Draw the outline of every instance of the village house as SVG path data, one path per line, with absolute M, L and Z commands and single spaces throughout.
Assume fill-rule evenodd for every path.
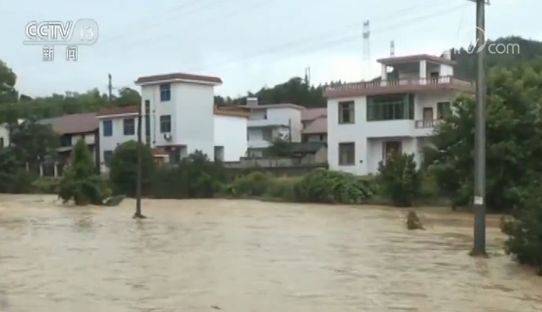
M 222 83 L 221 78 L 180 73 L 140 77 L 135 83 L 141 86 L 142 104 L 142 141 L 152 148 L 154 157 L 159 162 L 175 163 L 190 154 L 198 150 L 206 154 L 211 160 L 230 161 L 237 161 L 247 153 L 247 126 L 248 110 L 239 107 L 225 108 L 217 108 L 214 104 L 214 87 Z M 137 141 L 137 118 L 139 106 L 132 106 L 101 111 L 98 115 L 100 122 L 100 137 L 101 141 L 100 152 L 103 158 L 101 165 L 102 172 L 107 172 L 114 151 L 118 145 L 131 140 Z
M 80 140 L 84 140 L 97 166 L 100 163 L 98 126 L 98 120 L 95 113 L 82 113 L 80 114 L 73 114 L 39 120 L 38 123 L 51 126 L 53 131 L 60 136 L 60 140 L 56 159 L 48 160 L 44 160 L 40 168 L 40 175 L 53 176 L 57 176 L 62 175 L 63 168 L 70 163 L 71 155 L 74 146 Z
M 7 123 L 1 123 L 0 126 L 0 149 L 7 147 L 10 145 L 10 134 L 9 130 L 8 125 Z
M 301 142 L 301 132 L 303 128 L 301 121 L 301 115 L 304 108 L 298 105 L 290 103 L 286 103 L 258 105 L 258 99 L 254 97 L 248 97 L 246 107 L 250 110 L 250 114 L 248 122 L 248 157 L 263 157 L 263 153 L 266 148 L 272 145 L 275 140 L 284 140 L 290 142 Z
M 441 119 L 451 112 L 450 104 L 459 93 L 473 93 L 473 85 L 469 82 L 454 78 L 454 63 L 447 53 L 442 57 L 427 55 L 416 55 L 400 57 L 391 57 L 378 60 L 381 65 L 381 76 L 373 81 L 353 83 L 327 88 L 326 93 L 327 101 L 328 158 L 330 169 L 362 175 L 377 173 L 380 161 L 385 162 L 393 153 L 403 153 L 414 154 L 418 167 L 423 160 L 421 151 L 428 137 L 432 135 L 435 127 Z
M 327 142 L 327 108 L 307 108 L 302 111 L 302 122 L 303 126 L 302 135 L 302 142 Z

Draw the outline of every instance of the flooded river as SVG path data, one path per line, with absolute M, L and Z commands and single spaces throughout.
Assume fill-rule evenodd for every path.
M 470 257 L 472 216 L 466 214 L 449 212 L 442 209 L 419 209 L 426 231 L 407 231 L 404 224 L 405 210 L 370 206 L 341 206 L 279 203 L 239 200 L 143 200 L 144 212 L 149 218 L 141 221 L 132 220 L 134 200 L 126 200 L 118 207 L 65 207 L 52 196 L 0 195 L 0 311 L 113 311 L 444 311 L 542 311 L 542 277 L 537 277 L 530 268 L 521 267 L 504 254 L 502 247 L 505 238 L 498 230 L 498 216 L 491 216 L 488 221 L 488 259 Z

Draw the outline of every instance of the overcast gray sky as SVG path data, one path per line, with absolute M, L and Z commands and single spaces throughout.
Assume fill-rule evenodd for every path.
M 127 86 L 135 88 L 133 82 L 138 76 L 174 72 L 185 72 L 220 76 L 225 83 L 215 92 L 221 95 L 237 96 L 282 82 L 293 76 L 303 76 L 305 67 L 310 67 L 313 84 L 339 79 L 350 81 L 371 77 L 379 72 L 374 60 L 389 55 L 389 42 L 395 39 L 396 55 L 424 53 L 441 54 L 446 48 L 464 46 L 474 41 L 475 6 L 473 2 L 466 0 L 341 0 L 328 1 L 308 0 L 132 0 L 116 1 L 112 0 L 74 1 L 65 0 L 25 1 L 0 0 L 0 58 L 18 74 L 17 89 L 22 93 L 34 96 L 41 96 L 68 91 L 84 91 L 96 87 L 105 92 L 107 84 L 107 72 L 112 74 L 115 89 Z M 64 47 L 57 47 L 55 61 L 42 62 L 40 46 L 23 45 L 25 24 L 33 20 L 76 20 L 81 18 L 95 19 L 99 26 L 99 39 L 93 46 L 79 46 L 79 60 L 74 63 L 64 61 Z M 513 34 L 542 41 L 542 23 L 540 19 L 542 0 L 492 0 L 487 12 L 487 33 L 490 39 Z M 362 23 L 367 19 L 371 20 L 370 63 L 363 60 Z

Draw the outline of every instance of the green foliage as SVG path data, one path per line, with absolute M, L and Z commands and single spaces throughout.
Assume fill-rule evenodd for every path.
M 13 150 L 18 160 L 23 165 L 27 162 L 31 169 L 36 169 L 40 162 L 48 158 L 54 158 L 56 155 L 56 147 L 58 146 L 59 140 L 58 136 L 54 133 L 51 127 L 47 125 L 41 125 L 30 120 L 16 126 L 11 126 L 11 145 L 13 146 Z
M 522 200 L 523 189 L 529 185 L 532 176 L 539 176 L 542 172 L 542 147 L 540 143 L 542 139 L 542 59 L 540 61 L 510 69 L 496 69 L 491 72 L 489 78 L 489 95 L 487 107 L 487 152 L 487 193 L 486 200 L 489 208 L 495 210 L 510 210 L 517 206 Z M 473 192 L 474 111 L 475 105 L 473 98 L 461 97 L 453 103 L 454 114 L 446 118 L 442 124 L 437 127 L 435 136 L 431 138 L 431 144 L 425 150 L 426 166 L 434 173 L 443 194 L 451 197 L 455 205 L 466 205 L 472 200 Z
M 136 90 L 126 87 L 119 89 L 119 97 L 115 98 L 113 103 L 117 106 L 122 106 L 139 105 L 141 102 L 141 97 L 138 91 L 136 91 Z
M 381 162 L 379 165 L 379 180 L 383 191 L 385 195 L 390 197 L 393 202 L 396 206 L 404 207 L 411 206 L 414 199 L 418 196 L 420 188 L 420 178 L 416 168 L 416 164 L 414 160 L 414 155 L 396 154 L 391 156 L 385 164 Z
M 60 185 L 60 180 L 56 178 L 46 177 L 39 177 L 37 178 L 32 183 L 32 192 L 34 193 L 47 194 L 57 194 L 59 193 Z
M 17 101 L 18 94 L 14 87 L 17 78 L 14 72 L 4 62 L 0 60 L 0 104 L 4 103 L 13 102 Z
M 269 198 L 278 199 L 285 201 L 295 201 L 296 199 L 294 189 L 296 184 L 299 182 L 300 178 L 294 177 L 280 177 L 271 179 L 269 184 L 264 194 L 264 196 Z
M 0 192 L 5 193 L 26 193 L 32 191 L 32 184 L 34 177 L 23 169 L 21 162 L 17 158 L 15 152 L 10 148 L 0 149 Z
M 183 159 L 177 166 L 171 167 L 162 167 L 157 169 L 152 179 L 152 186 L 151 195 L 157 198 L 211 198 L 220 190 L 225 182 L 225 172 L 223 166 L 220 162 L 211 162 L 206 155 L 199 151 L 196 152 Z
M 542 274 L 542 183 L 537 186 L 529 189 L 529 195 L 520 211 L 518 219 L 510 221 L 505 221 L 502 226 L 502 229 L 509 237 L 506 243 L 506 252 L 516 255 L 518 262 L 536 266 L 539 270 L 539 274 Z
M 98 205 L 102 204 L 102 200 L 110 194 L 104 183 L 96 173 L 96 169 L 90 153 L 84 140 L 79 140 L 76 144 L 73 151 L 73 161 L 70 167 L 65 171 L 59 187 L 59 197 L 66 202 L 73 199 L 76 205 L 86 205 L 90 203 Z
M 246 175 L 238 177 L 234 180 L 230 187 L 230 193 L 237 196 L 243 195 L 248 196 L 260 196 L 264 195 L 270 186 L 271 182 L 273 178 L 271 175 L 256 171 L 254 171 Z
M 294 187 L 294 193 L 297 200 L 305 202 L 315 202 L 334 203 L 355 204 L 360 203 L 372 196 L 373 192 L 368 182 L 356 176 L 350 174 L 322 169 L 316 169 L 303 177 Z
M 129 141 L 117 147 L 113 155 L 110 171 L 110 179 L 114 194 L 121 194 L 129 196 L 135 196 L 136 191 L 138 143 L 134 141 Z M 152 153 L 149 147 L 142 144 L 140 146 L 142 157 L 142 190 L 143 194 L 148 193 L 152 176 L 154 171 L 154 163 Z
M 422 223 L 420 219 L 415 211 L 409 211 L 407 215 L 406 225 L 408 230 L 419 230 L 417 229 L 423 230 L 424 228 Z
M 265 149 L 264 154 L 267 157 L 290 157 L 292 153 L 292 148 L 293 144 L 292 143 L 282 139 L 277 139 L 273 141 L 272 145 L 271 145 Z

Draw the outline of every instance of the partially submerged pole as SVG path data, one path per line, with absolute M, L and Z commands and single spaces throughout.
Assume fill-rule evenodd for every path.
M 137 133 L 138 142 L 137 145 L 137 170 L 136 193 L 136 211 L 133 217 L 140 219 L 145 218 L 141 211 L 141 203 L 142 169 L 142 126 L 142 116 L 141 105 L 140 105 L 138 114 Z

